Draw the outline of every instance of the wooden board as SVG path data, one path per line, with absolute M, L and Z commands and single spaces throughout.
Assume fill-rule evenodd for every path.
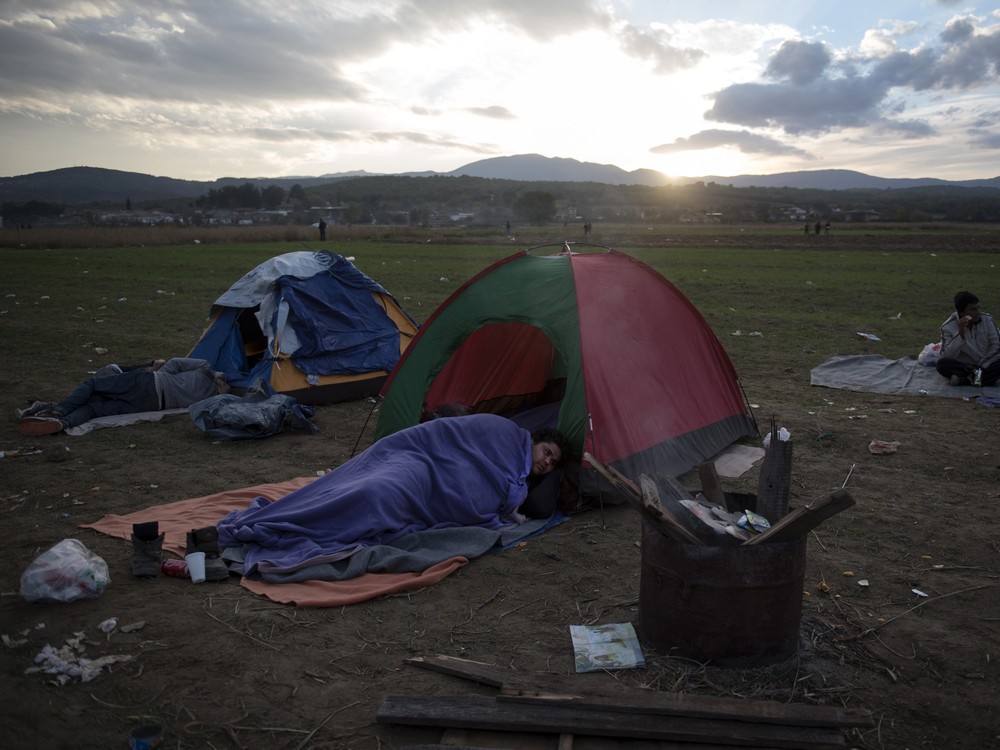
M 702 491 L 707 499 L 712 503 L 726 507 L 726 498 L 714 462 L 700 463 L 697 468 Z
M 656 716 L 570 707 L 506 703 L 484 696 L 395 695 L 386 695 L 377 713 L 379 722 L 410 725 L 574 734 L 714 743 L 748 747 L 786 748 L 792 750 L 837 750 L 846 746 L 846 740 L 840 730 L 822 727 L 804 727 L 668 716 Z
M 855 501 L 846 490 L 840 489 L 830 495 L 807 506 L 794 509 L 769 529 L 751 538 L 746 544 L 754 544 L 792 541 L 801 537 L 827 519 L 855 505 Z
M 817 727 L 874 727 L 874 721 L 869 711 L 832 706 L 817 706 L 673 693 L 636 689 L 599 691 L 577 690 L 560 690 L 558 685 L 536 686 L 505 684 L 497 700 L 503 701 L 544 703 L 550 705 L 565 705 L 602 710 L 739 721 Z
M 460 677 L 484 684 L 501 686 L 499 701 L 562 703 L 576 706 L 636 713 L 654 713 L 703 718 L 734 719 L 745 721 L 827 727 L 872 727 L 875 723 L 868 710 L 834 706 L 821 706 L 665 692 L 648 689 L 623 686 L 614 679 L 600 673 L 563 675 L 540 673 L 521 673 L 484 663 L 443 655 L 408 658 L 406 664 Z
M 756 512 L 768 520 L 773 525 L 788 513 L 791 481 L 792 441 L 780 441 L 777 429 L 772 426 L 771 437 L 759 474 Z

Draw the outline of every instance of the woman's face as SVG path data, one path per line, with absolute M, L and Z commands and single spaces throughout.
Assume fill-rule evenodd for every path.
M 977 323 L 980 319 L 981 315 L 981 303 L 978 302 L 967 305 L 959 316 L 961 318 L 968 317 L 973 324 Z
M 556 443 L 548 441 L 542 441 L 532 445 L 532 467 L 531 471 L 532 475 L 539 476 L 547 474 L 553 470 L 561 461 L 562 457 L 560 449 Z

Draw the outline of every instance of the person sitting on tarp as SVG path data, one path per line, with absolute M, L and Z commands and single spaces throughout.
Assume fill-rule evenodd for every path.
M 228 392 L 229 388 L 223 373 L 214 371 L 207 360 L 190 358 L 173 358 L 168 360 L 158 359 L 148 365 L 122 369 L 106 374 L 102 372 L 80 384 L 69 396 L 57 403 L 37 401 L 18 413 L 20 433 L 27 436 L 54 434 L 99 417 L 181 408 L 218 394 Z
M 403 543 L 402 538 L 417 532 L 475 527 L 496 531 L 515 528 L 527 519 L 519 511 L 527 496 L 530 477 L 543 477 L 554 471 L 568 454 L 569 446 L 562 434 L 553 430 L 538 431 L 534 435 L 503 416 L 491 414 L 477 414 L 459 417 L 434 419 L 385 436 L 358 455 L 309 484 L 275 501 L 259 496 L 245 509 L 232 511 L 217 524 L 220 548 L 242 547 L 244 572 L 280 573 L 343 560 L 368 547 Z
M 991 315 L 981 312 L 979 297 L 968 291 L 961 291 L 954 296 L 955 311 L 942 325 L 940 357 L 936 364 L 937 372 L 948 379 L 951 385 L 975 385 L 994 386 L 1000 376 L 1000 333 Z

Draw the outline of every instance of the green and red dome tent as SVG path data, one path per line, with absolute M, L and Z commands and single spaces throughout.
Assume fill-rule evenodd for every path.
M 642 262 L 615 250 L 578 254 L 567 249 L 555 255 L 537 256 L 525 251 L 496 262 L 461 286 L 429 317 L 384 383 L 375 439 L 420 422 L 423 415 L 443 405 L 459 402 L 475 412 L 511 413 L 548 403 L 558 410 L 557 425 L 580 455 L 585 450 L 628 476 L 662 473 L 681 475 L 739 439 L 758 433 L 729 356 L 701 314 L 673 284 Z

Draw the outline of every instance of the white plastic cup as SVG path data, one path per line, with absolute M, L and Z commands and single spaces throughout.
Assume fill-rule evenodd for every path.
M 204 552 L 193 552 L 186 554 L 185 559 L 187 563 L 190 576 L 193 583 L 201 583 L 206 580 L 205 569 L 205 558 L 206 556 Z

